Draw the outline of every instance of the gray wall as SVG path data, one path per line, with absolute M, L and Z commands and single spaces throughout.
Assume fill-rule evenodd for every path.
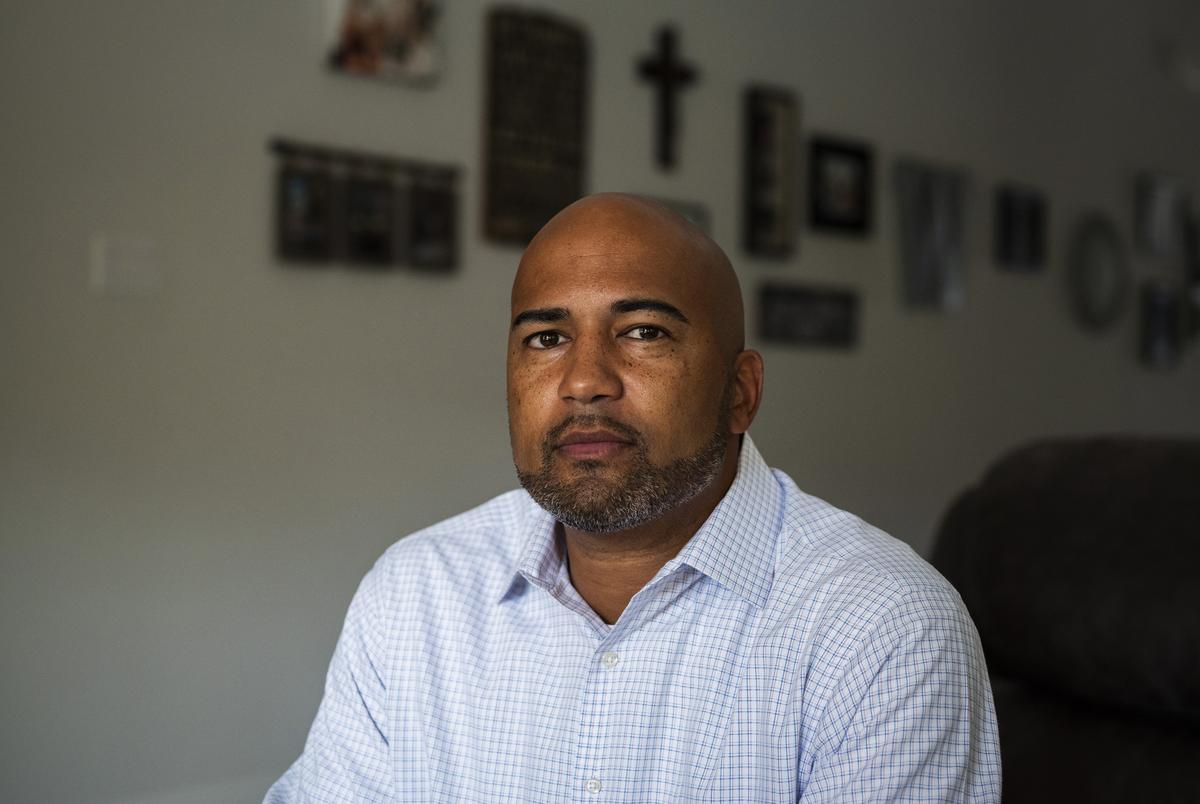
M 300 750 L 345 607 L 361 574 L 394 539 L 512 486 L 502 390 L 506 303 L 517 252 L 480 238 L 483 3 L 451 0 L 446 11 L 447 69 L 435 91 L 418 91 L 332 76 L 322 69 L 328 8 L 317 2 L 110 1 L 103 3 L 5 3 L 0 31 L 0 232 L 4 249 L 0 283 L 0 799 L 7 801 L 250 801 Z M 1067 227 L 1085 207 L 1109 210 L 1129 234 L 1131 178 L 1144 167 L 1174 172 L 1200 190 L 1200 99 L 1167 82 L 1150 57 L 1154 38 L 1181 25 L 1184 2 L 702 2 L 556 2 L 591 32 L 593 53 L 591 185 L 703 202 L 749 290 L 768 277 L 855 285 L 865 304 L 861 347 L 850 355 L 766 348 L 767 398 L 753 433 L 765 455 L 806 487 L 924 549 L 947 501 L 1003 449 L 1043 434 L 1113 432 L 1200 433 L 1200 362 L 1194 353 L 1175 373 L 1149 373 L 1135 364 L 1133 316 L 1102 338 L 1081 334 L 1066 315 L 1061 285 Z M 870 139 L 884 168 L 900 153 L 967 165 L 974 178 L 967 307 L 954 316 L 910 313 L 898 305 L 896 214 L 885 168 L 875 236 L 861 242 L 803 233 L 800 256 L 781 265 L 746 258 L 737 247 L 741 88 L 752 79 L 782 84 L 802 93 L 804 126 Z M 462 269 L 451 278 L 286 270 L 272 258 L 270 136 L 283 135 L 462 165 Z M 665 175 L 651 165 L 651 93 L 631 78 L 635 59 L 649 49 L 656 24 L 679 19 L 684 53 L 703 69 L 703 85 L 685 95 L 681 170 Z M 989 189 L 998 180 L 1032 181 L 1052 196 L 1051 270 L 1034 278 L 998 273 L 988 260 Z M 160 246 L 161 291 L 134 299 L 100 297 L 88 289 L 89 241 L 101 233 L 152 237 Z M 1138 276 L 1168 275 L 1171 265 L 1136 258 Z

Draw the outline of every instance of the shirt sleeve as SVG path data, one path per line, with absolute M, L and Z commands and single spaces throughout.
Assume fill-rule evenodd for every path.
M 949 589 L 925 588 L 900 597 L 876 623 L 849 663 L 822 716 L 815 741 L 817 747 L 808 780 L 798 799 L 801 803 L 867 801 L 946 802 L 1000 802 L 1000 757 L 990 684 L 976 630 L 957 595 Z
M 363 579 L 350 607 L 326 679 L 324 695 L 301 756 L 265 795 L 264 804 L 299 804 L 303 802 L 372 802 L 389 800 L 389 735 L 385 704 L 387 693 L 383 663 L 386 647 L 379 634 L 383 610 L 381 573 L 377 567 Z

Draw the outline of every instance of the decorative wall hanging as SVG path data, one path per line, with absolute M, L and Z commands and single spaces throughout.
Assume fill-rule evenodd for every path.
M 289 262 L 328 263 L 337 260 L 381 269 L 401 265 L 446 270 L 454 267 L 457 256 L 457 168 L 447 166 L 275 139 L 269 146 L 278 157 L 276 233 L 278 257 Z
M 995 258 L 1001 268 L 1009 271 L 1028 273 L 1040 272 L 1044 268 L 1046 255 L 1047 205 L 1044 196 L 1033 190 L 1006 184 L 996 189 L 994 199 L 994 224 Z
M 785 89 L 753 85 L 745 90 L 743 103 L 744 139 L 742 237 L 744 249 L 751 254 L 774 257 L 786 257 L 794 252 L 798 223 L 796 201 L 798 177 L 795 155 L 799 127 L 797 102 L 794 94 Z
M 335 251 L 335 230 L 337 226 L 333 176 L 324 164 L 293 154 L 279 166 L 277 184 L 277 251 L 280 258 L 291 261 L 323 262 L 333 258 Z
M 795 285 L 776 283 L 766 283 L 759 288 L 759 313 L 760 335 L 764 341 L 810 346 L 848 348 L 857 344 L 859 299 L 855 291 L 808 285 Z
M 903 268 L 903 298 L 910 307 L 947 311 L 958 309 L 964 301 L 965 250 L 964 245 L 964 213 L 967 179 L 964 173 L 910 160 L 901 160 L 895 167 L 899 204 L 901 260 Z
M 1125 308 L 1130 282 L 1129 268 L 1117 230 L 1109 218 L 1099 213 L 1090 213 L 1083 218 L 1075 229 L 1068 258 L 1068 292 L 1073 312 L 1079 324 L 1087 330 L 1099 332 L 1109 329 L 1121 316 Z
M 1142 364 L 1150 368 L 1165 369 L 1174 367 L 1179 359 L 1183 341 L 1182 333 L 1183 323 L 1179 292 L 1166 282 L 1150 280 L 1143 283 L 1141 289 L 1140 356 Z
M 1139 249 L 1149 254 L 1157 256 L 1175 256 L 1179 254 L 1182 244 L 1184 222 L 1188 212 L 1188 201 L 1186 191 L 1178 181 L 1165 176 L 1144 174 L 1136 181 L 1135 190 L 1136 238 Z
M 432 0 L 325 0 L 335 41 L 328 57 L 329 67 L 339 72 L 405 83 L 428 84 L 435 80 L 441 69 L 441 49 L 436 30 L 441 13 L 441 4 Z
M 547 13 L 506 8 L 489 11 L 487 27 L 488 64 L 485 148 L 484 230 L 489 239 L 524 245 L 554 214 L 584 194 L 586 114 L 589 61 L 586 35 L 579 26 Z
M 839 140 L 827 137 L 814 137 L 810 144 L 808 165 L 809 187 L 810 223 L 814 229 L 864 236 L 870 232 L 872 221 L 874 170 L 872 150 L 866 144 Z
M 680 127 L 678 117 L 678 94 L 697 80 L 699 74 L 694 67 L 680 60 L 678 50 L 676 30 L 670 26 L 661 26 L 657 33 L 657 48 L 654 55 L 642 58 L 638 64 L 638 73 L 641 78 L 654 86 L 656 98 L 656 123 L 655 150 L 657 162 L 661 168 L 669 170 L 675 166 L 678 131 Z

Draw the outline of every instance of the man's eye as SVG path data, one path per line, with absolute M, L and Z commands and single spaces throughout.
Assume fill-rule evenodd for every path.
M 634 328 L 628 331 L 627 336 L 631 337 L 638 340 L 655 340 L 665 335 L 665 331 L 656 326 L 642 325 Z
M 552 331 L 546 332 L 540 332 L 530 336 L 526 340 L 526 344 L 532 348 L 537 349 L 550 349 L 562 344 L 566 338 L 560 333 Z

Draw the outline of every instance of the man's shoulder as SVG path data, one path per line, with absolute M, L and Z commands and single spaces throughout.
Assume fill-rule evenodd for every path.
M 779 610 L 803 610 L 826 621 L 857 621 L 867 628 L 878 625 L 880 620 L 895 616 L 918 619 L 943 617 L 966 618 L 965 609 L 954 588 L 907 544 L 861 519 L 799 489 L 783 472 L 775 472 L 786 493 L 772 596 Z
M 414 583 L 427 594 L 434 590 L 461 588 L 470 584 L 476 589 L 496 587 L 509 581 L 516 566 L 530 516 L 535 515 L 537 508 L 526 492 L 518 489 L 500 495 L 476 507 L 405 536 L 388 548 L 377 561 L 370 574 L 376 583 L 391 588 L 413 588 Z

